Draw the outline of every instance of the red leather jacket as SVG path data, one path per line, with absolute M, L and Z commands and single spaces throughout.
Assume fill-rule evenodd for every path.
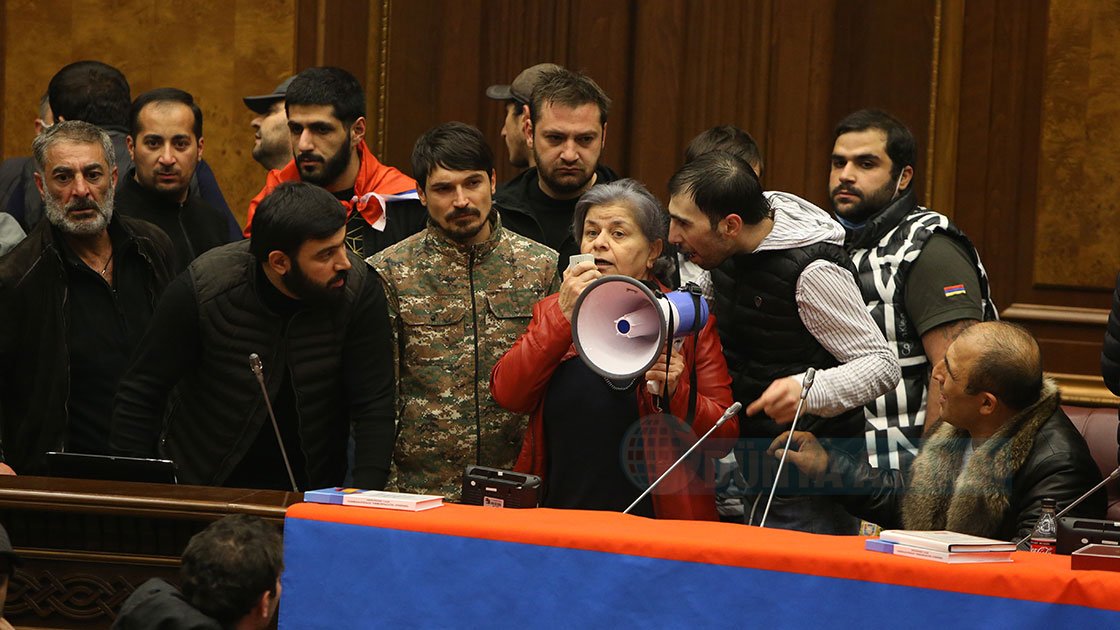
M 513 412 L 532 413 L 515 469 L 544 477 L 547 471 L 545 435 L 543 423 L 543 402 L 550 379 L 561 362 L 578 356 L 572 342 L 571 326 L 559 307 L 557 293 L 543 299 L 534 306 L 532 320 L 527 330 L 498 362 L 492 370 L 490 388 L 494 401 Z M 692 365 L 696 361 L 697 392 L 695 418 L 692 424 L 693 440 L 707 432 L 732 402 L 731 382 L 716 329 L 714 316 L 700 332 L 696 346 L 692 337 L 687 338 L 682 348 L 686 368 L 670 401 L 670 412 L 678 418 L 686 418 Z M 653 503 L 658 518 L 717 520 L 712 466 L 689 465 L 685 462 L 659 487 L 687 489 L 681 492 L 665 494 L 654 492 Z M 732 418 L 719 428 L 693 457 L 720 457 L 726 454 L 738 437 L 737 418 Z M 681 453 L 662 448 L 645 454 L 651 482 L 672 464 Z M 660 413 L 646 387 L 637 387 L 638 409 L 642 417 Z M 666 440 L 645 440 L 646 444 L 662 443 Z

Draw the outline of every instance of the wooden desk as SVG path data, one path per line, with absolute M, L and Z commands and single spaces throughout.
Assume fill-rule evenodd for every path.
M 1017 552 L 1010 564 L 950 565 L 865 551 L 862 538 L 825 536 L 720 523 L 653 520 L 613 513 L 566 510 L 507 510 L 453 504 L 419 513 L 300 503 L 289 510 L 285 530 L 285 566 L 279 625 L 281 629 L 394 627 L 477 628 L 731 628 L 746 627 L 773 628 L 1120 628 L 1120 572 L 1070 570 L 1070 558 Z
M 140 583 L 153 576 L 177 583 L 179 557 L 191 537 L 211 522 L 229 514 L 246 513 L 281 521 L 286 507 L 300 500 L 302 496 L 286 492 L 52 478 L 0 476 L 0 518 L 24 563 L 9 587 L 6 616 L 14 625 L 42 628 L 109 628 L 121 604 Z

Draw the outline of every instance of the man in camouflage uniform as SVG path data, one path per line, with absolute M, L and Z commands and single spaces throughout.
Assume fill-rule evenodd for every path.
M 418 139 L 411 158 L 420 198 L 429 213 L 427 229 L 367 259 L 379 273 L 384 284 L 395 341 L 398 371 L 397 422 L 398 437 L 389 487 L 406 492 L 436 494 L 459 499 L 463 469 L 472 464 L 510 469 L 520 448 L 526 417 L 505 411 L 492 400 L 489 389 L 490 371 L 528 325 L 533 304 L 556 289 L 556 251 L 502 228 L 499 213 L 493 211 L 494 172 L 492 152 L 477 128 L 454 122 L 437 126 Z

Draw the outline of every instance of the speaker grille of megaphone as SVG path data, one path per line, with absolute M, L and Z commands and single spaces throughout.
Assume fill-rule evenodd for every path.
M 588 286 L 577 299 L 573 309 L 572 326 L 573 341 L 583 361 L 594 371 L 607 378 L 620 380 L 641 376 L 653 365 L 669 338 L 687 335 L 703 327 L 708 318 L 708 307 L 703 298 L 699 298 L 700 309 L 697 313 L 691 293 L 679 291 L 665 295 L 657 294 L 639 281 L 627 276 L 611 275 L 599 278 Z M 668 328 L 671 311 L 675 330 L 670 334 Z

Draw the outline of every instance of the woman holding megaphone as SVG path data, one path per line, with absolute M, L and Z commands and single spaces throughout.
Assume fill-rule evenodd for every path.
M 627 179 L 591 187 L 576 204 L 572 227 L 582 252 L 565 271 L 559 292 L 536 303 L 529 328 L 493 368 L 490 387 L 494 400 L 510 411 L 531 414 L 516 469 L 543 477 L 542 507 L 622 511 L 718 420 L 732 401 L 729 376 L 713 318 L 697 318 L 697 331 L 674 344 L 671 337 L 678 322 L 696 314 L 658 305 L 660 293 L 669 291 L 665 277 L 674 264 L 664 253 L 670 219 L 656 198 L 638 181 Z M 717 520 L 711 458 L 726 455 L 739 435 L 735 418 L 719 427 L 688 461 L 678 467 L 632 512 L 655 517 Z M 583 357 L 573 340 L 573 321 L 577 322 L 580 347 L 596 346 L 603 358 Z M 596 281 L 608 276 L 624 276 L 640 282 L 613 282 Z M 642 325 L 652 333 L 631 334 Z M 595 307 L 588 294 L 596 292 Z M 603 315 L 612 308 L 623 312 Z

